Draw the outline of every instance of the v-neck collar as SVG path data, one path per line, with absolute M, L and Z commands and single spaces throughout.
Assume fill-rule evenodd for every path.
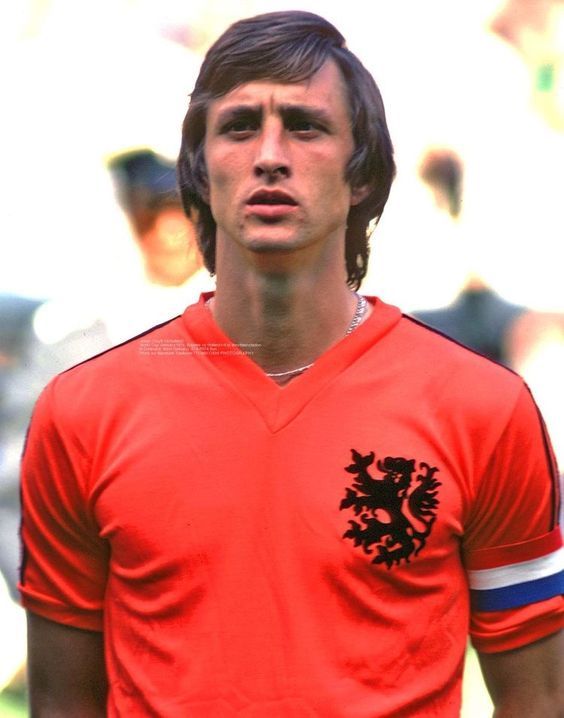
M 366 297 L 373 309 L 371 315 L 353 332 L 332 346 L 317 359 L 312 367 L 285 385 L 280 386 L 273 380 L 218 327 L 205 303 L 214 293 L 210 292 L 201 295 L 199 302 L 187 308 L 183 315 L 184 325 L 194 343 L 198 345 L 197 357 L 213 372 L 215 378 L 230 390 L 242 395 L 253 404 L 272 433 L 277 432 L 291 422 L 318 393 L 398 323 L 401 317 L 400 309 L 373 297 Z

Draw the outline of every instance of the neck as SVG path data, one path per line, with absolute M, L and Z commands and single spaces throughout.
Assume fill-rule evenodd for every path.
M 342 272 L 336 277 L 309 273 L 265 274 L 258 272 L 248 272 L 235 283 L 222 281 L 222 273 L 218 267 L 216 294 L 210 307 L 219 326 L 237 344 L 253 344 L 252 359 L 268 374 L 285 373 L 311 364 L 332 345 L 344 337 L 357 307 L 357 296 L 347 288 Z M 280 384 L 285 384 L 298 373 L 284 376 L 271 377 Z

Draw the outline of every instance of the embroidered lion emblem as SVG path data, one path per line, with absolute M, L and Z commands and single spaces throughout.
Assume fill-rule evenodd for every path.
M 374 464 L 374 451 L 365 456 L 352 449 L 352 463 L 344 469 L 355 476 L 352 487 L 346 489 L 346 497 L 341 501 L 340 510 L 352 509 L 360 521 L 349 520 L 350 527 L 342 537 L 352 540 L 355 546 L 361 546 L 367 554 L 377 554 L 371 559 L 374 564 L 385 564 L 389 570 L 394 564 L 399 565 L 402 560 L 409 564 L 411 556 L 417 556 L 424 547 L 436 518 L 438 487 L 442 484 L 434 477 L 439 469 L 424 462 L 419 463 L 416 470 L 416 460 L 399 457 L 388 457 L 377 461 L 376 466 L 382 477 L 373 478 L 367 469 Z

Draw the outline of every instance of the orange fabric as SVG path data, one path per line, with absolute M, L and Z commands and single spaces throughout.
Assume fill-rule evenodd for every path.
M 470 617 L 468 592 L 462 554 L 539 539 L 551 529 L 555 487 L 531 399 L 517 376 L 401 316 L 398 310 L 378 301 L 369 320 L 320 358 L 311 369 L 281 389 L 222 334 L 201 302 L 171 322 L 60 375 L 46 390 L 36 406 L 23 463 L 23 538 L 26 556 L 21 587 L 24 606 L 52 620 L 105 631 L 110 685 L 108 716 L 342 718 L 459 716 L 461 674 Z M 564 602 L 560 596 L 525 609 L 471 618 L 476 645 L 498 651 L 548 635 L 564 622 Z M 371 512 L 360 486 L 381 499 Z M 359 530 L 362 526 L 378 527 L 370 543 Z

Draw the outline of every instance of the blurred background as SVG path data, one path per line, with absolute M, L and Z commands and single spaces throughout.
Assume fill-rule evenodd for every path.
M 371 266 L 362 291 L 379 296 L 525 375 L 545 416 L 561 467 L 564 463 L 564 316 L 562 195 L 564 186 L 564 2 L 555 0 L 350 0 L 346 2 L 262 0 L 80 0 L 17 0 L 0 7 L 0 55 L 2 67 L 0 259 L 0 665 L 0 717 L 25 716 L 25 623 L 17 602 L 18 465 L 25 429 L 37 394 L 53 374 L 178 313 L 214 283 L 202 268 L 191 222 L 181 214 L 174 186 L 174 163 L 189 95 L 205 49 L 233 20 L 256 13 L 284 9 L 312 10 L 334 22 L 377 80 L 384 97 L 399 170 L 388 206 L 372 239 Z M 468 653 L 463 716 L 485 716 L 491 712 L 473 652 Z

